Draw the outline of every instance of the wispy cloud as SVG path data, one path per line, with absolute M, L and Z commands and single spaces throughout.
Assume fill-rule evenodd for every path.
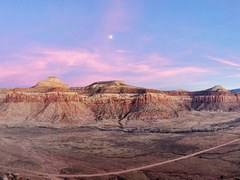
M 217 30 L 223 28 L 227 27 L 231 25 L 239 24 L 240 23 L 239 19 L 238 21 L 229 22 L 219 25 L 212 27 L 207 28 L 201 31 L 199 31 L 187 36 L 180 39 L 177 41 L 181 41 L 186 40 L 192 38 L 196 36 L 198 36 L 202 34 Z
M 209 56 L 206 57 L 214 61 L 222 63 L 228 65 L 235 67 L 240 67 L 240 64 L 236 63 L 226 59 L 220 58 Z
M 139 82 L 154 81 L 158 80 L 157 81 L 170 83 L 173 82 L 176 84 L 183 82 L 187 83 L 191 78 L 192 80 L 194 79 L 198 76 L 204 76 L 208 74 L 209 75 L 213 73 L 213 71 L 207 68 L 203 67 L 200 67 L 188 66 L 186 67 L 178 67 L 158 68 L 153 68 L 153 67 L 148 70 L 147 73 L 143 73 L 139 76 L 138 77 L 134 77 L 132 80 Z
M 141 83 L 154 81 L 163 82 L 175 82 L 188 81 L 189 79 L 193 79 L 198 76 L 204 76 L 213 72 L 210 69 L 205 67 L 191 66 L 175 66 L 173 61 L 156 53 L 149 54 L 139 59 L 131 53 L 127 53 L 124 51 L 114 51 L 106 55 L 100 51 L 91 51 L 84 49 L 71 50 L 48 48 L 36 48 L 20 53 L 10 55 L 8 61 L 0 61 L 0 84 L 4 85 L 29 86 L 33 85 L 40 80 L 52 75 L 56 76 L 63 77 L 66 82 L 73 86 L 82 86 L 87 85 L 95 81 L 116 79 L 123 80 L 129 83 Z

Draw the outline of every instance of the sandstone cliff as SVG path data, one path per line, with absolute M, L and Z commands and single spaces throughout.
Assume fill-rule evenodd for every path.
M 97 121 L 108 119 L 121 123 L 122 120 L 129 121 L 134 120 L 151 121 L 157 119 L 165 119 L 178 116 L 179 112 L 196 110 L 199 111 L 240 111 L 240 95 L 231 93 L 227 90 L 219 86 L 214 87 L 203 91 L 195 92 L 190 92 L 181 90 L 175 91 L 162 91 L 131 86 L 121 81 L 111 81 L 97 82 L 85 87 L 74 88 L 70 88 L 55 77 L 51 77 L 30 88 L 1 89 L 0 94 L 0 120 L 4 121 L 31 121 L 57 123 L 68 123 L 85 124 Z
M 240 109 L 240 94 L 235 94 L 228 92 L 212 92 L 205 91 L 196 93 L 195 94 L 192 98 L 192 105 L 191 105 L 193 109 L 198 110 L 217 111 L 239 111 Z

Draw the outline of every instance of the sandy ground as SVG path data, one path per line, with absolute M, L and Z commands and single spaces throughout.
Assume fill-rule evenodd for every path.
M 81 173 L 86 174 L 107 172 L 127 169 L 152 164 L 186 155 L 227 142 L 240 137 L 240 125 L 234 121 L 238 118 L 237 114 L 212 115 L 208 117 L 204 114 L 195 114 L 185 118 L 180 117 L 178 120 L 173 121 L 172 127 L 169 122 L 163 119 L 161 125 L 168 130 L 185 130 L 191 127 L 205 129 L 213 125 L 222 126 L 228 126 L 228 128 L 212 132 L 208 132 L 158 133 L 146 133 L 142 132 L 130 133 L 119 131 L 104 131 L 94 128 L 47 128 L 16 126 L 12 125 L 7 127 L 4 125 L 0 125 L 0 165 L 55 174 L 76 174 Z M 237 179 L 240 175 L 240 143 L 237 142 L 230 145 L 184 160 L 161 166 L 136 172 L 124 174 L 117 176 L 109 176 L 90 179 L 195 179 Z M 32 179 L 46 179 L 46 177 L 37 177 L 20 170 L 13 171 L 6 168 L 0 168 L 0 172 L 4 173 L 10 171 Z

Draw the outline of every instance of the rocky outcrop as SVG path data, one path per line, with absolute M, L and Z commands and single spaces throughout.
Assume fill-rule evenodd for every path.
M 0 120 L 32 121 L 57 123 L 61 122 L 66 123 L 73 123 L 82 124 L 109 119 L 119 122 L 124 121 L 138 120 L 149 121 L 157 119 L 165 119 L 178 116 L 180 111 L 189 111 L 193 110 L 202 111 L 240 111 L 240 95 L 231 93 L 223 87 L 217 86 L 203 91 L 193 92 L 189 92 L 184 90 L 172 91 L 163 91 L 141 88 L 128 85 L 121 81 L 107 81 L 94 83 L 86 87 L 74 88 L 70 88 L 55 77 L 51 77 L 46 80 L 39 83 L 31 88 L 26 88 L 4 89 L 0 90 Z
M 28 178 L 21 177 L 19 174 L 15 173 L 12 173 L 8 172 L 10 173 L 1 174 L 0 176 L 0 180 L 27 180 Z
M 238 94 L 234 94 L 229 91 L 221 86 L 217 85 L 212 88 L 203 91 L 195 92 L 193 93 L 192 98 L 192 103 L 191 105 L 194 110 L 198 110 L 199 111 L 203 110 L 210 111 L 239 111 L 240 109 L 240 95 Z
M 217 85 L 211 88 L 206 90 L 206 91 L 213 92 L 230 92 L 228 90 L 223 87 L 219 85 Z
M 150 92 L 157 93 L 161 93 L 161 91 L 152 89 L 149 89 L 132 86 L 127 84 L 122 81 L 118 81 L 114 80 L 116 81 L 104 81 L 92 83 L 91 85 L 81 88 L 76 87 L 74 88 L 70 88 L 70 90 L 77 92 L 80 94 L 85 94 L 92 95 L 98 93 L 103 93 L 126 94 L 140 94 Z
M 61 88 L 66 88 L 70 87 L 66 84 L 60 81 L 57 77 L 52 76 L 50 77 L 49 77 L 46 79 L 40 82 L 39 82 L 34 86 L 32 87 L 37 88 L 54 88 L 52 87 L 58 88 L 56 87 Z

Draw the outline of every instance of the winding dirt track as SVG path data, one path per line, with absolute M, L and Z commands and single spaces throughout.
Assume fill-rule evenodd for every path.
M 90 177 L 98 177 L 103 176 L 116 175 L 133 172 L 137 171 L 151 168 L 166 164 L 182 160 L 190 158 L 201 154 L 209 151 L 217 149 L 221 147 L 228 146 L 226 145 L 232 144 L 236 142 L 240 141 L 240 137 L 236 139 L 223 144 L 219 145 L 203 150 L 187 155 L 177 158 L 153 164 L 130 169 L 117 171 L 111 172 L 102 173 L 90 174 L 80 174 L 64 175 L 54 174 L 44 173 L 36 171 L 26 170 L 20 168 L 16 168 L 5 166 L 1 166 L 0 164 L 0 168 L 12 170 L 17 171 L 25 172 L 25 175 L 30 173 L 31 174 L 35 174 L 39 176 L 46 176 L 53 179 L 64 178 Z

